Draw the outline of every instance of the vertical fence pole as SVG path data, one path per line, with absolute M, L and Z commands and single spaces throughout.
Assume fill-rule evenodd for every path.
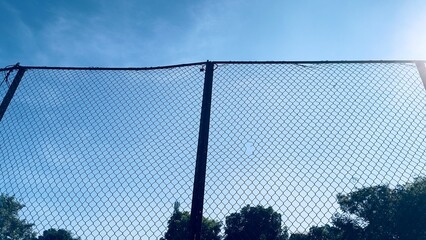
M 207 61 L 206 64 L 204 84 L 202 105 L 200 123 L 198 144 L 193 189 L 192 206 L 191 210 L 189 231 L 190 235 L 190 240 L 200 240 L 201 232 L 203 208 L 205 184 L 207 159 L 210 115 L 211 107 L 212 89 L 214 65 L 214 62 Z
M 417 61 L 416 64 L 416 66 L 419 72 L 420 77 L 423 83 L 425 89 L 426 91 L 426 71 L 425 62 L 421 61 Z
M 18 67 L 19 70 L 18 71 L 15 77 L 6 94 L 1 103 L 0 108 L 0 121 L 1 121 L 12 99 L 21 80 L 26 70 L 25 68 Z

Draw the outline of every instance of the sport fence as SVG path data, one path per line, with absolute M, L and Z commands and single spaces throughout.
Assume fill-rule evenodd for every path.
M 0 109 L 0 192 L 3 197 L 12 196 L 26 206 L 19 211 L 19 218 L 33 224 L 32 231 L 39 235 L 48 229 L 65 229 L 84 239 L 217 239 L 260 238 L 243 232 L 238 234 L 231 230 L 248 228 L 241 219 L 250 220 L 241 209 L 249 210 L 258 225 L 262 225 L 254 214 L 272 207 L 282 232 L 272 237 L 265 232 L 263 236 L 270 239 L 300 239 L 316 229 L 331 231 L 338 228 L 338 216 L 345 216 L 346 223 L 354 223 L 359 231 L 373 227 L 373 220 L 344 208 L 345 198 L 356 192 L 380 186 L 387 190 L 408 188 L 426 176 L 426 72 L 424 62 L 414 61 L 274 62 L 209 62 L 147 68 L 78 68 L 17 66 L 0 69 L 2 102 Z M 0 226 L 8 221 L 0 216 Z

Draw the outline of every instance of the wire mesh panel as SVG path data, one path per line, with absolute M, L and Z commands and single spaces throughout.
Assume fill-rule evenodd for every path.
M 5 78 L 7 73 L 7 71 L 0 71 L 0 100 L 1 98 L 2 100 L 5 95 L 7 91 L 8 87 L 8 83 Z
M 164 69 L 107 71 L 103 70 L 48 70 L 28 69 L 0 125 L 0 187 L 1 193 L 14 196 L 26 206 L 20 214 L 30 223 L 35 223 L 34 228 L 38 233 L 51 228 L 68 230 L 83 239 L 157 239 L 164 235 L 168 220 L 173 212 L 173 205 L 177 200 L 185 211 L 190 209 L 204 76 L 197 65 Z
M 245 205 L 271 207 L 282 216 L 283 225 L 287 226 L 290 233 L 307 232 L 310 227 L 325 225 L 339 209 L 336 199 L 337 194 L 347 194 L 357 189 L 384 184 L 394 187 L 425 175 L 426 165 L 426 93 L 415 65 L 407 63 L 346 63 L 324 64 L 217 64 L 214 73 L 213 93 L 204 212 L 206 217 L 226 222 L 226 217 L 241 210 Z
M 190 239 L 190 230 L 203 240 L 269 239 L 273 240 L 322 239 L 332 240 L 355 239 L 426 239 L 426 173 L 426 92 L 417 68 L 414 62 L 258 63 L 215 62 L 208 62 L 170 67 L 135 69 L 86 69 L 27 67 L 25 74 L 0 124 L 0 239 L 34 239 L 30 238 L 8 238 L 4 232 L 12 226 L 11 219 L 25 218 L 39 236 L 46 229 L 64 229 L 83 239 L 152 239 L 173 240 Z M 204 82 L 212 76 L 214 70 L 203 215 L 195 208 L 196 218 L 189 213 L 194 185 L 203 190 L 203 181 L 194 182 L 194 171 L 201 180 L 204 160 L 198 160 L 198 172 L 194 169 L 197 153 L 204 158 L 206 142 L 197 139 L 207 136 L 208 121 L 200 124 Z M 4 97 L 17 71 L 1 71 L 0 95 Z M 13 196 L 26 207 L 12 204 L 14 200 L 5 196 Z M 203 102 L 203 116 L 208 116 L 209 106 Z M 206 87 L 205 103 L 209 103 L 210 87 Z M 201 221 L 202 231 L 195 230 L 197 223 L 194 219 Z

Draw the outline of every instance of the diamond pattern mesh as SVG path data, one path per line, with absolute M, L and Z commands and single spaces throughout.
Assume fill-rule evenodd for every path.
M 335 196 L 339 193 L 348 193 L 358 188 L 381 184 L 395 186 L 424 175 L 426 162 L 426 93 L 414 64 L 228 64 L 218 65 L 214 73 L 213 95 L 204 211 L 206 216 L 224 221 L 228 213 L 239 211 L 245 204 L 271 206 L 283 215 L 283 222 L 291 232 L 305 232 L 310 226 L 326 224 L 338 208 Z
M 14 195 L 26 205 L 21 215 L 34 224 L 38 232 L 52 227 L 68 229 L 84 239 L 152 239 L 160 237 L 165 230 L 175 201 L 180 201 L 183 208 L 190 209 L 198 132 L 204 75 L 197 66 L 163 70 L 129 71 L 31 70 L 27 71 L 1 124 L 0 190 L 4 193 Z
M 336 199 L 337 193 L 346 194 L 361 188 L 383 184 L 395 187 L 425 175 L 426 165 L 426 93 L 415 64 L 409 63 L 221 63 L 215 64 L 211 112 L 209 146 L 203 216 L 225 223 L 225 217 L 247 205 L 271 206 L 282 215 L 283 224 L 288 227 L 290 233 L 305 232 L 312 226 L 326 224 L 339 209 Z M 38 234 L 49 228 L 67 229 L 84 239 L 158 239 L 166 233 L 174 202 L 179 202 L 181 211 L 190 211 L 204 79 L 202 64 L 161 69 L 120 70 L 74 69 L 28 69 L 0 125 L 0 193 L 16 196 L 25 206 L 20 215 L 33 225 Z M 3 83 L 0 87 L 0 94 L 5 95 L 9 85 Z M 6 71 L 0 71 L 0 78 L 4 79 Z M 9 79 L 10 83 L 17 72 L 13 72 Z

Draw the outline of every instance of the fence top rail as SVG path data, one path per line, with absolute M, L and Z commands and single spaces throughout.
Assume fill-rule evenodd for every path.
M 129 70 L 133 71 L 146 70 L 167 69 L 180 67 L 193 66 L 205 64 L 207 62 L 196 62 L 192 63 L 181 64 L 171 65 L 162 66 L 148 67 L 72 67 L 50 66 L 25 66 L 23 65 L 6 67 L 4 68 L 0 68 L 0 71 L 4 71 L 22 68 L 27 69 L 34 69 L 55 70 L 107 70 L 105 71 L 111 70 L 122 71 Z
M 338 60 L 328 61 L 324 60 L 324 61 L 209 61 L 214 64 L 363 64 L 380 63 L 399 64 L 407 64 L 421 62 L 425 63 L 426 60 Z M 201 65 L 206 64 L 207 60 L 206 62 L 196 62 L 183 64 L 169 65 L 150 67 L 72 67 L 50 66 L 25 66 L 17 65 L 0 68 L 0 71 L 5 71 L 17 69 L 34 69 L 57 70 L 116 70 L 121 71 L 129 70 L 133 71 L 146 70 L 167 69 L 181 67 Z
M 218 64 L 358 64 L 379 63 L 400 63 L 404 64 L 407 63 L 426 62 L 426 60 L 337 60 L 329 61 L 325 60 L 323 61 L 213 61 L 213 63 Z

